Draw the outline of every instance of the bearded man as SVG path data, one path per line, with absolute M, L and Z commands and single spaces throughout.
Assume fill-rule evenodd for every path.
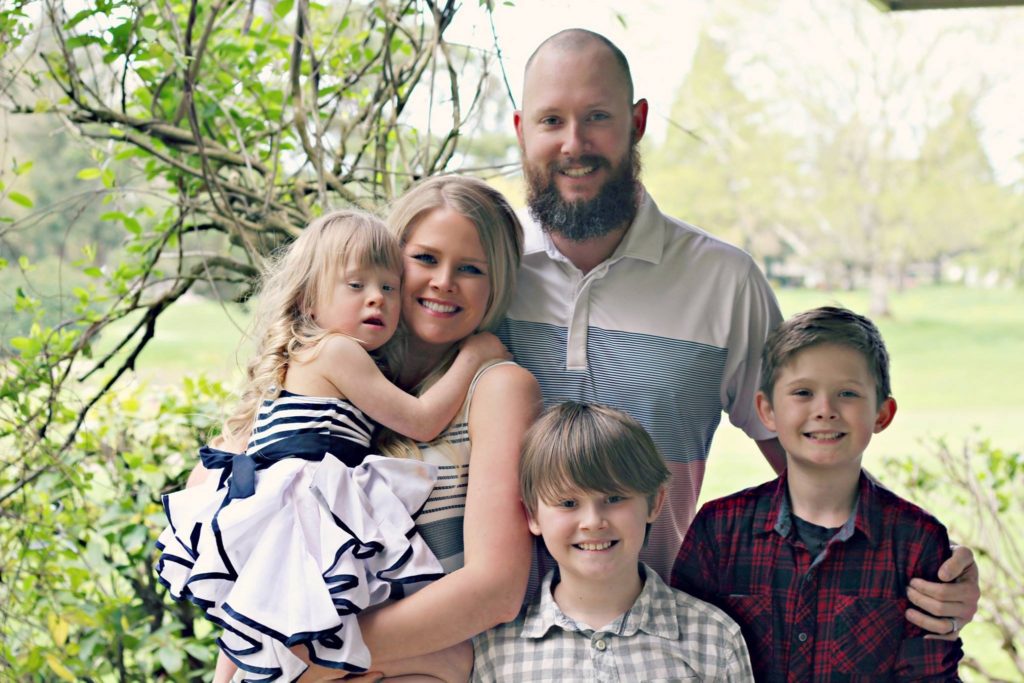
M 753 439 L 777 473 L 786 460 L 774 434 L 762 426 L 754 408 L 762 347 L 769 331 L 782 320 L 778 304 L 764 275 L 748 254 L 696 227 L 662 214 L 639 180 L 640 162 L 637 146 L 645 131 L 649 105 L 643 98 L 635 101 L 628 63 L 622 52 L 603 35 L 571 28 L 551 36 L 538 47 L 526 65 L 522 109 L 515 112 L 514 121 L 528 187 L 529 216 L 525 218 L 526 242 L 516 295 L 500 334 L 518 361 L 538 378 L 547 406 L 567 399 L 600 403 L 629 412 L 650 432 L 673 474 L 664 510 L 654 525 L 641 558 L 666 579 L 695 511 L 711 442 L 723 411 Z M 944 584 L 925 582 L 910 591 L 911 600 L 935 617 L 911 609 L 907 619 L 933 633 L 948 634 L 951 616 L 961 626 L 973 617 L 978 599 L 977 572 L 969 549 L 959 547 L 939 573 L 960 583 Z

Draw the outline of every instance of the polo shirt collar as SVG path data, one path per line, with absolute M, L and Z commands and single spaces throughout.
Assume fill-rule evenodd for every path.
M 606 263 L 610 264 L 623 258 L 632 258 L 656 264 L 661 261 L 664 249 L 666 228 L 659 209 L 645 188 L 641 187 L 641 196 L 637 213 L 624 237 Z M 525 255 L 545 251 L 552 260 L 567 262 L 568 260 L 558 249 L 547 232 L 531 216 L 530 220 L 534 222 L 541 239 L 532 243 L 528 243 L 524 251 Z
M 632 607 L 613 621 L 604 631 L 625 637 L 633 636 L 640 630 L 652 636 L 673 640 L 680 639 L 679 624 L 673 609 L 676 604 L 673 592 L 651 568 L 641 562 L 640 570 L 644 583 L 642 590 Z M 539 599 L 528 607 L 520 636 L 526 638 L 542 638 L 554 627 L 569 631 L 586 633 L 591 631 L 563 613 L 553 598 L 552 587 L 558 570 L 552 570 L 545 577 L 540 588 Z
M 862 470 L 859 477 L 857 497 L 854 504 L 854 512 L 837 534 L 839 541 L 845 541 L 852 537 L 855 531 L 861 532 L 872 547 L 877 546 L 882 537 L 882 512 L 877 502 L 878 486 Z M 786 481 L 787 474 L 785 470 L 776 480 L 772 495 L 762 497 L 757 501 L 753 528 L 764 534 L 775 532 L 785 538 L 789 536 L 794 525 L 791 505 L 788 499 Z

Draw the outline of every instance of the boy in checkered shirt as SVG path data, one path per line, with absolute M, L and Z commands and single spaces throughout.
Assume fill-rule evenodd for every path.
M 787 456 L 787 469 L 776 480 L 705 504 L 691 525 L 673 568 L 672 584 L 724 608 L 742 626 L 758 681 L 958 681 L 957 664 L 962 655 L 960 640 L 925 639 L 925 632 L 903 617 L 909 607 L 906 589 L 913 576 L 935 580 L 940 565 L 951 553 L 945 527 L 931 515 L 880 486 L 863 472 L 860 461 L 872 436 L 889 426 L 897 409 L 890 391 L 888 355 L 878 329 L 866 318 L 845 309 L 824 306 L 792 317 L 770 334 L 762 355 L 761 386 L 755 401 L 761 421 L 777 434 Z M 960 624 L 950 618 L 950 635 L 957 632 Z
M 515 620 L 476 636 L 473 681 L 636 681 L 698 678 L 705 681 L 750 681 L 752 676 L 746 647 L 737 624 L 717 608 L 667 586 L 654 571 L 638 561 L 648 528 L 660 512 L 669 473 L 651 438 L 637 422 L 621 412 L 601 406 L 567 402 L 546 411 L 526 435 L 520 469 L 522 496 L 531 531 L 542 539 L 559 567 L 544 578 L 537 598 L 526 605 Z

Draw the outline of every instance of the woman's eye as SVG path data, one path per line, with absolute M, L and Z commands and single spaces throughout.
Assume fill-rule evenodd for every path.
M 485 273 L 479 267 L 472 265 L 465 265 L 460 268 L 460 271 L 475 275 L 482 275 Z
M 421 253 L 423 254 L 415 254 L 411 256 L 412 259 L 421 263 L 424 264 L 432 265 L 437 263 L 437 259 L 433 255 L 429 254 Z

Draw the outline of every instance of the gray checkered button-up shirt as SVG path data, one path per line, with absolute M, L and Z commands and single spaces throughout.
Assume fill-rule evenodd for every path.
M 646 583 L 632 608 L 601 629 L 595 630 L 576 622 L 561 611 L 552 596 L 553 571 L 544 578 L 538 598 L 524 608 L 516 619 L 479 635 L 474 640 L 475 663 L 472 681 L 486 683 L 527 682 L 531 683 L 614 682 L 628 683 L 668 681 L 714 681 L 747 682 L 753 679 L 747 648 L 737 624 L 718 608 L 667 586 L 653 570 L 640 565 Z

